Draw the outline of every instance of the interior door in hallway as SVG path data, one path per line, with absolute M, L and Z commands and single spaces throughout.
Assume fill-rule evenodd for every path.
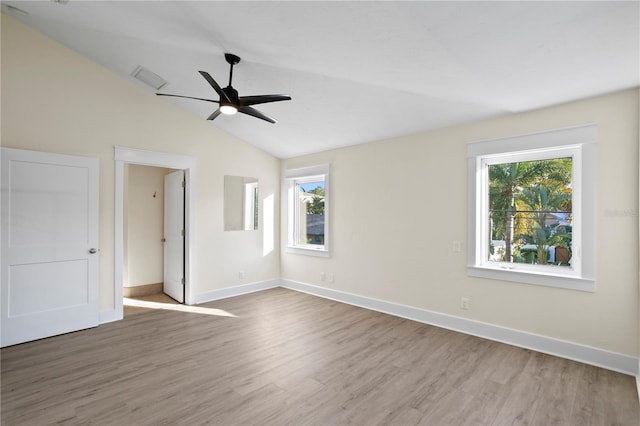
M 184 227 L 184 171 L 180 170 L 164 176 L 164 280 L 163 289 L 164 293 L 168 295 L 180 303 L 184 303 Z
M 1 155 L 1 249 L 0 284 L 1 290 L 1 346 L 7 346 L 86 328 L 97 326 L 99 321 L 98 220 L 99 160 L 93 158 L 2 148 Z

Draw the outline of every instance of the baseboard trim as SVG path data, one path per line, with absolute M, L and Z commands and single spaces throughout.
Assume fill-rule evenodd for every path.
M 281 279 L 280 286 L 286 288 L 376 311 L 480 337 L 499 342 L 577 361 L 634 376 L 639 375 L 639 359 L 629 356 L 575 343 L 516 330 L 491 324 L 395 303 L 317 286 L 287 279 Z
M 280 279 L 271 279 L 273 280 L 268 280 L 244 284 L 236 286 L 223 288 L 194 295 L 193 299 L 193 304 L 199 304 L 222 299 L 274 288 L 279 287 L 280 285 Z

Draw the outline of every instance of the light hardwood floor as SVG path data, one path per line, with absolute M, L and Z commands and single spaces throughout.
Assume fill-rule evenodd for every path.
M 163 306 L 170 305 L 179 305 L 180 303 L 163 293 L 156 293 L 142 296 L 128 297 L 124 297 L 123 310 L 124 317 L 143 312 L 147 312 L 151 309 L 162 309 Z M 137 302 L 143 302 L 141 303 L 135 303 Z M 146 302 L 152 302 L 147 304 Z
M 106 425 L 217 424 L 298 425 L 488 425 L 492 424 L 565 425 L 639 425 L 640 410 L 633 377 L 575 362 L 522 349 L 279 288 L 201 305 L 199 313 L 151 310 L 100 327 L 2 349 L 1 419 L 3 425 L 83 424 Z

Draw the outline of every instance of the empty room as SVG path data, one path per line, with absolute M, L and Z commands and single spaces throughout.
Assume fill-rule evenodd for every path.
M 0 418 L 3 426 L 65 424 L 126 425 L 640 425 L 640 214 L 640 1 L 28 1 L 2 0 L 0 62 L 1 212 L 0 235 Z

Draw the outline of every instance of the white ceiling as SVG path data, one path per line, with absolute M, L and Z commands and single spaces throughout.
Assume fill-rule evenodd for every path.
M 223 88 L 228 82 L 228 66 L 222 53 L 235 53 L 243 59 L 234 69 L 233 86 L 243 95 L 288 93 L 294 100 L 255 106 L 279 121 L 275 125 L 241 114 L 219 117 L 211 123 L 277 157 L 284 158 L 403 135 L 489 117 L 519 112 L 633 87 L 640 86 L 640 10 L 638 1 L 501 2 L 369 1 L 346 2 L 202 1 L 70 1 L 64 4 L 47 1 L 2 1 L 3 11 L 129 80 L 139 64 L 170 81 L 162 92 L 217 99 L 216 93 L 196 71 L 208 71 Z M 170 102 L 204 119 L 217 107 L 214 103 L 159 97 L 156 102 Z M 25 17 L 6 11 L 6 4 L 29 13 Z

